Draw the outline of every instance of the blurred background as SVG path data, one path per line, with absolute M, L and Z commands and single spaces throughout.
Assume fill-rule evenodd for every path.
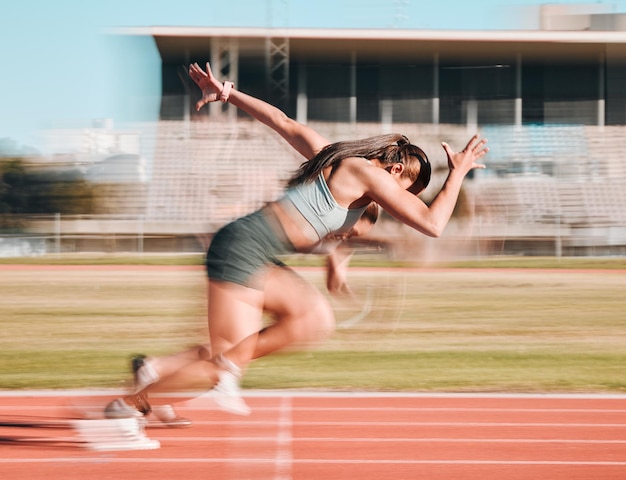
M 460 150 L 476 131 L 489 139 L 490 149 L 485 168 L 466 180 L 455 216 L 441 240 L 426 239 L 383 214 L 368 240 L 391 258 L 422 262 L 501 255 L 574 256 L 626 256 L 626 2 L 557 2 L 478 0 L 470 3 L 447 0 L 427 4 L 413 0 L 237 0 L 233 2 L 184 0 L 161 6 L 138 0 L 93 5 L 75 0 L 48 2 L 25 0 L 4 6 L 0 24 L 3 60 L 0 88 L 0 257 L 87 252 L 203 252 L 216 228 L 281 195 L 284 181 L 302 160 L 278 136 L 229 105 L 215 104 L 198 113 L 193 107 L 200 94 L 187 75 L 188 63 L 210 61 L 216 77 L 233 81 L 239 89 L 273 103 L 334 141 L 398 131 L 426 150 L 436 173 L 423 198 L 428 203 L 444 181 L 447 165 L 441 142 Z

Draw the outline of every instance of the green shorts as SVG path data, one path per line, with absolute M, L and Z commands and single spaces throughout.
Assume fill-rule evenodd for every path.
M 207 275 L 212 279 L 239 284 L 251 288 L 262 290 L 263 286 L 259 284 L 257 273 L 271 265 L 286 266 L 276 257 L 286 254 L 293 253 L 294 249 L 285 234 L 282 228 L 269 209 L 263 209 L 236 220 L 221 228 L 215 235 L 212 240 L 206 256 Z

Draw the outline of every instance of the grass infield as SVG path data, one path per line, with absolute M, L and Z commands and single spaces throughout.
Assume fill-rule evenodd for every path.
M 338 322 L 337 333 L 323 344 L 270 356 L 252 364 L 243 384 L 249 388 L 294 388 L 466 392 L 626 392 L 624 369 L 626 362 L 626 259 L 505 259 L 451 264 L 440 268 L 393 268 L 374 259 L 355 258 L 354 265 L 349 277 L 358 300 L 352 301 L 332 299 Z M 103 257 L 11 259 L 0 264 L 32 264 L 27 268 L 0 265 L 0 309 L 3 334 L 0 338 L 0 389 L 43 388 L 119 387 L 129 380 L 128 359 L 133 353 L 166 354 L 206 339 L 206 283 L 203 268 L 159 268 L 158 265 L 202 265 L 200 256 L 174 257 Z M 316 268 L 301 268 L 301 274 L 323 289 L 323 272 Z M 103 268 L 95 265 L 156 265 L 152 268 Z M 87 264 L 79 270 L 62 265 Z M 300 258 L 291 263 L 302 266 Z

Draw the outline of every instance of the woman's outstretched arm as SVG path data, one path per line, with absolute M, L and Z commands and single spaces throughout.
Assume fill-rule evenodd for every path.
M 264 101 L 241 92 L 233 88 L 229 92 L 227 101 L 271 128 L 283 137 L 290 145 L 307 159 L 314 157 L 322 148 L 331 143 L 313 129 L 290 118 L 279 109 Z M 208 103 L 218 101 L 225 86 L 213 76 L 208 62 L 204 71 L 198 64 L 190 65 L 189 72 L 190 76 L 202 91 L 202 98 L 196 104 L 196 109 L 199 110 Z
M 488 151 L 485 139 L 481 139 L 476 135 L 469 141 L 464 150 L 457 152 L 453 151 L 446 143 L 442 144 L 448 158 L 449 173 L 441 189 L 429 206 L 415 195 L 404 189 L 389 175 L 382 169 L 369 165 L 365 168 L 361 162 L 352 162 L 348 164 L 352 166 L 355 173 L 362 181 L 365 187 L 365 194 L 378 203 L 383 209 L 402 222 L 426 235 L 434 237 L 440 236 L 451 217 L 459 196 L 464 178 L 472 169 L 485 167 L 478 162 Z

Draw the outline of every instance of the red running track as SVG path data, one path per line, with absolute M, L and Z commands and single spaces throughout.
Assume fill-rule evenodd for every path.
M 240 417 L 217 411 L 208 397 L 178 404 L 180 413 L 192 419 L 194 425 L 185 429 L 147 428 L 147 435 L 161 443 L 159 450 L 108 452 L 96 452 L 74 446 L 50 446 L 0 445 L 0 472 L 3 479 L 83 480 L 88 479 L 220 479 L 229 480 L 346 479 L 511 480 L 525 479 L 559 480 L 626 480 L 626 396 L 401 395 L 386 394 L 245 392 L 253 411 L 249 417 Z M 4 419 L 19 415 L 55 417 L 66 415 L 67 396 L 13 393 L 0 394 L 0 410 Z M 107 397 L 99 396 L 72 401 L 105 402 Z M 72 432 L 44 431 L 45 435 L 68 435 Z M 33 434 L 32 430 L 22 430 L 19 435 Z M 0 429 L 0 435 L 8 435 L 7 429 Z

